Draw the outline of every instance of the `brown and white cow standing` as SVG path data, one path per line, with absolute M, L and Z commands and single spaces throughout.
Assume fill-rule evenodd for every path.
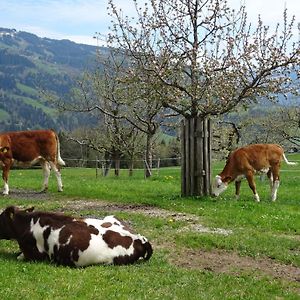
M 235 150 L 231 153 L 223 170 L 220 174 L 216 176 L 212 194 L 217 196 L 227 189 L 229 183 L 235 181 L 236 193 L 236 197 L 239 198 L 241 181 L 244 177 L 247 179 L 249 186 L 253 192 L 255 200 L 259 203 L 260 199 L 256 189 L 254 178 L 255 173 L 259 172 L 266 173 L 270 181 L 271 193 L 271 200 L 275 201 L 277 197 L 277 192 L 280 180 L 279 175 L 281 161 L 284 160 L 287 164 L 292 165 L 297 164 L 288 161 L 281 146 L 274 144 L 252 144 Z
M 50 168 L 54 171 L 57 179 L 58 191 L 62 191 L 63 189 L 62 181 L 60 171 L 60 166 L 64 166 L 65 164 L 60 155 L 60 144 L 56 133 L 52 130 L 36 130 L 32 131 L 9 132 L 0 134 L 0 161 L 3 171 L 2 175 L 4 182 L 4 187 L 3 194 L 6 195 L 9 193 L 8 178 L 10 169 L 14 164 L 22 167 L 31 166 L 35 164 L 39 164 L 43 167 L 44 179 L 42 191 L 46 191 L 48 189 L 48 185 L 50 173 Z
M 80 218 L 76 218 L 59 213 L 34 211 L 33 208 L 22 210 L 13 206 L 9 206 L 4 210 L 0 216 L 0 239 L 16 240 L 22 253 L 17 258 L 21 259 L 37 261 L 47 260 L 52 261 L 57 264 L 71 266 L 85 266 L 95 264 L 115 264 L 117 265 L 130 264 L 142 259 L 148 260 L 151 256 L 153 251 L 151 245 L 146 238 L 138 234 L 133 233 L 125 224 L 113 216 L 108 216 L 103 219 L 96 219 L 90 218 L 84 219 Z

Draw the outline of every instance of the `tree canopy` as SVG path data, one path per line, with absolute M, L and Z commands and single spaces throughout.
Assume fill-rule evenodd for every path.
M 149 75 L 137 79 L 141 81 L 146 80 L 157 92 L 160 96 L 163 106 L 171 109 L 181 115 L 188 118 L 195 116 L 217 115 L 225 113 L 233 109 L 236 105 L 252 102 L 261 97 L 272 99 L 279 93 L 296 93 L 299 85 L 291 79 L 291 73 L 298 74 L 299 56 L 300 52 L 299 40 L 295 40 L 293 34 L 296 30 L 295 17 L 288 18 L 287 9 L 283 13 L 282 24 L 278 23 L 273 31 L 263 23 L 259 16 L 256 26 L 247 22 L 247 15 L 245 6 L 241 6 L 238 10 L 231 9 L 226 1 L 212 0 L 150 0 L 142 7 L 137 0 L 132 0 L 136 8 L 136 17 L 124 16 L 122 11 L 114 4 L 114 0 L 109 0 L 109 9 L 112 19 L 111 32 L 108 39 L 109 46 L 121 49 L 130 59 L 131 64 L 127 76 L 133 78 L 136 72 Z

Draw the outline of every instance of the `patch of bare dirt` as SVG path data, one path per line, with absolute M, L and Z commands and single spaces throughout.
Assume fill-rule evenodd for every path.
M 118 211 L 143 214 L 152 217 L 158 217 L 167 219 L 171 222 L 176 221 L 184 221 L 188 223 L 188 225 L 181 228 L 180 231 L 195 231 L 205 233 L 211 233 L 224 235 L 228 235 L 232 233 L 232 231 L 227 229 L 219 228 L 209 228 L 202 225 L 200 223 L 199 217 L 191 214 L 176 212 L 174 212 L 151 206 L 145 205 L 119 204 L 115 204 L 103 202 L 85 201 L 80 200 L 78 201 L 71 201 L 66 204 L 65 209 L 70 209 L 74 210 L 87 209 L 98 210 L 100 209 L 104 211 L 113 213 Z
M 246 271 L 247 272 L 253 272 L 268 275 L 278 279 L 282 279 L 287 281 L 300 282 L 300 268 L 290 265 L 281 264 L 271 259 L 263 258 L 256 259 L 249 257 L 243 257 L 233 252 L 219 251 L 215 250 L 211 251 L 185 249 L 183 253 L 172 254 L 169 259 L 172 264 L 182 267 L 194 269 L 202 269 L 214 272 L 232 274 L 236 275 Z M 300 293 L 300 286 L 299 291 Z
M 49 193 L 23 189 L 11 189 L 8 196 L 4 196 L 6 197 L 15 198 L 13 199 L 32 200 L 46 200 L 53 199 L 53 195 L 52 195 Z

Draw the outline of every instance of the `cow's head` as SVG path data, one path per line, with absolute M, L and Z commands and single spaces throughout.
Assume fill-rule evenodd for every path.
M 9 136 L 4 134 L 5 135 L 0 135 L 0 156 L 7 156 L 7 155 L 10 151 L 10 140 Z
M 20 209 L 14 206 L 9 206 L 1 213 L 0 218 L 0 239 L 6 239 L 8 240 L 17 238 L 18 230 L 17 230 L 18 225 L 16 219 L 16 215 L 20 213 L 27 213 L 32 211 L 35 209 L 32 207 L 24 210 L 20 210 Z M 22 226 L 22 224 L 19 225 Z
M 219 175 L 217 175 L 213 184 L 212 191 L 212 195 L 217 197 L 218 196 L 226 190 L 230 181 L 230 179 L 229 178 L 221 179 L 223 178 Z

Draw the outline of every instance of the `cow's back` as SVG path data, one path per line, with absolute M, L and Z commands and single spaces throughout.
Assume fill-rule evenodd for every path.
M 48 160 L 54 161 L 55 159 L 57 146 L 56 135 L 54 131 L 50 130 L 37 130 L 33 131 L 25 131 L 5 133 L 10 137 L 10 144 L 13 158 L 18 161 L 23 162 L 30 162 L 38 157 L 42 157 Z
M 281 159 L 282 161 L 283 149 L 279 145 L 273 144 L 252 144 L 238 149 L 233 152 L 230 157 L 231 163 L 233 164 L 241 171 L 252 168 L 257 171 L 268 168 L 274 164 L 280 163 Z

